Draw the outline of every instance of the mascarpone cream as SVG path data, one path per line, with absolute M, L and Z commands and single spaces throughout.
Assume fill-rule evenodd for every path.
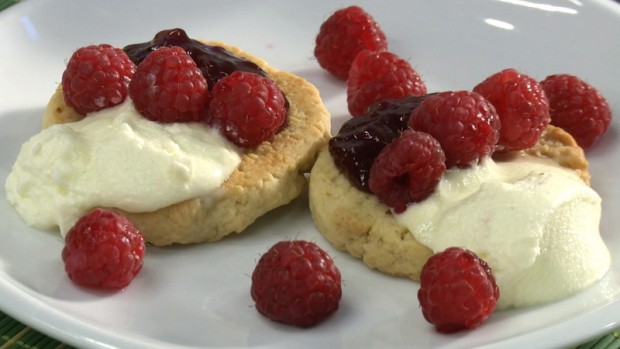
M 599 233 L 599 226 L 601 214 L 601 198 L 595 191 L 581 181 L 579 177 L 570 171 L 537 158 L 523 156 L 513 161 L 496 162 L 489 158 L 478 165 L 464 170 L 448 170 L 432 195 L 422 202 L 410 205 L 404 213 L 395 215 L 398 222 L 409 229 L 418 241 L 437 253 L 451 246 L 459 246 L 472 250 L 487 262 L 492 270 L 500 291 L 498 308 L 529 306 L 563 298 L 592 284 L 606 273 L 610 264 L 610 255 Z
M 91 114 L 78 122 L 53 125 L 34 136 L 23 145 L 5 185 L 8 200 L 28 224 L 38 229 L 49 229 L 58 226 L 63 236 L 80 217 L 95 207 L 115 207 L 131 212 L 150 212 L 191 198 L 217 195 L 217 190 L 240 163 L 240 149 L 228 141 L 215 130 L 205 125 L 180 123 L 164 124 L 150 121 L 139 115 L 128 98 L 123 104 Z

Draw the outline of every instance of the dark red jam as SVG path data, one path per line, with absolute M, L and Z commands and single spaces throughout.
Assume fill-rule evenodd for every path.
M 255 73 L 266 77 L 266 73 L 256 64 L 246 59 L 234 55 L 222 47 L 210 46 L 188 37 L 186 33 L 183 29 L 175 28 L 176 29 L 163 30 L 156 34 L 153 40 L 147 42 L 128 45 L 123 49 L 132 61 L 137 65 L 151 52 L 160 47 L 179 46 L 187 51 L 202 72 L 208 84 L 209 90 L 213 87 L 217 81 L 237 70 Z
M 363 191 L 370 192 L 368 183 L 370 171 L 373 162 L 383 148 L 408 127 L 408 121 L 412 111 L 428 96 L 409 96 L 399 100 L 389 100 L 378 103 L 370 107 L 365 115 L 349 119 L 340 129 L 338 134 L 329 140 L 329 150 L 337 166 L 348 178 L 354 186 Z

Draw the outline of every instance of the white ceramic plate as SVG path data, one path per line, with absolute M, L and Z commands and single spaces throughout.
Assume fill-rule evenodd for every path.
M 610 1 L 560 0 L 446 0 L 438 1 L 359 1 L 375 17 L 387 34 L 391 50 L 410 60 L 425 80 L 430 91 L 469 89 L 488 75 L 511 66 L 540 79 L 552 73 L 566 72 L 581 76 L 600 89 L 609 100 L 616 117 L 606 138 L 589 152 L 594 187 L 604 198 L 602 233 L 614 257 L 611 271 L 600 283 L 568 299 L 540 307 L 498 312 L 481 329 L 450 335 L 439 335 L 423 320 L 416 301 L 417 284 L 375 273 L 347 255 L 333 250 L 312 225 L 305 197 L 264 217 L 244 233 L 215 244 L 168 248 L 149 248 L 142 274 L 126 289 L 117 293 L 94 292 L 76 287 L 66 278 L 60 256 L 63 243 L 57 234 L 28 229 L 0 194 L 0 309 L 49 335 L 80 347 L 104 348 L 277 347 L 331 348 L 404 346 L 436 348 L 483 348 L 567 347 L 613 329 L 620 324 L 620 239 L 618 235 L 620 200 L 620 172 L 618 138 L 620 110 L 620 47 L 615 36 L 620 30 L 620 6 Z M 323 19 L 347 2 L 275 1 L 135 1 L 109 0 L 102 2 L 71 0 L 37 1 L 28 0 L 0 14 L 0 71 L 0 180 L 3 184 L 22 142 L 38 131 L 42 111 L 60 79 L 65 63 L 74 49 L 87 44 L 107 42 L 118 46 L 150 39 L 161 28 L 184 27 L 192 37 L 226 41 L 262 57 L 275 66 L 299 74 L 316 84 L 333 116 L 334 130 L 347 118 L 345 87 L 321 70 L 312 55 L 314 38 Z M 313 240 L 330 252 L 343 273 L 344 283 L 340 310 L 326 322 L 312 329 L 302 330 L 270 322 L 258 314 L 249 295 L 250 275 L 260 254 L 278 240 L 297 238 Z

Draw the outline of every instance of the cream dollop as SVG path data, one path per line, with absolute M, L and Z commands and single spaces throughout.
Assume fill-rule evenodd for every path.
M 136 110 L 129 99 L 120 105 L 94 113 L 77 122 L 53 125 L 34 136 L 23 145 L 5 185 L 8 200 L 28 224 L 38 229 L 49 229 L 58 226 L 63 236 L 80 217 L 95 207 L 115 207 L 131 212 L 150 212 L 192 198 L 216 195 L 218 189 L 240 162 L 240 149 L 228 141 L 215 130 L 197 123 L 188 124 L 184 123 L 162 124 L 144 119 Z
M 487 158 L 481 164 L 465 170 L 451 170 L 447 172 L 433 194 L 422 202 L 410 205 L 406 211 L 395 216 L 398 222 L 408 228 L 419 242 L 437 252 L 452 246 L 459 246 L 472 250 L 487 262 L 492 270 L 500 291 L 498 308 L 527 306 L 561 299 L 590 285 L 603 276 L 610 266 L 610 255 L 599 233 L 599 226 L 601 214 L 601 197 L 573 172 L 537 158 L 524 156 L 513 161 L 497 162 Z

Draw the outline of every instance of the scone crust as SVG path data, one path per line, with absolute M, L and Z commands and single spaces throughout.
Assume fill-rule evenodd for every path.
M 143 234 L 146 240 L 153 245 L 185 244 L 217 241 L 232 233 L 239 233 L 268 211 L 288 203 L 298 196 L 307 185 L 306 173 L 310 171 L 318 152 L 326 143 L 330 136 L 330 116 L 317 89 L 306 80 L 290 73 L 278 70 L 270 66 L 263 60 L 239 49 L 221 42 L 205 42 L 211 45 L 224 47 L 235 55 L 247 58 L 260 66 L 285 94 L 289 102 L 290 106 L 286 127 L 276 134 L 273 139 L 245 152 L 242 156 L 240 165 L 222 185 L 216 197 L 190 199 L 153 212 L 135 213 L 118 210 L 129 218 Z M 84 117 L 65 104 L 61 89 L 59 87 L 50 100 L 42 123 L 43 127 L 65 122 L 76 121 Z
M 309 193 L 309 205 L 314 223 L 323 236 L 338 250 L 344 251 L 361 260 L 369 267 L 391 275 L 410 278 L 418 282 L 422 267 L 432 254 L 430 249 L 416 241 L 412 234 L 404 227 L 397 223 L 389 208 L 378 200 L 376 196 L 361 191 L 354 187 L 336 166 L 327 146 L 321 150 L 310 176 Z M 552 159 L 562 166 L 572 169 L 588 184 L 590 179 L 588 164 L 583 151 L 569 134 L 557 127 L 548 126 L 538 143 L 526 152 L 531 155 Z

